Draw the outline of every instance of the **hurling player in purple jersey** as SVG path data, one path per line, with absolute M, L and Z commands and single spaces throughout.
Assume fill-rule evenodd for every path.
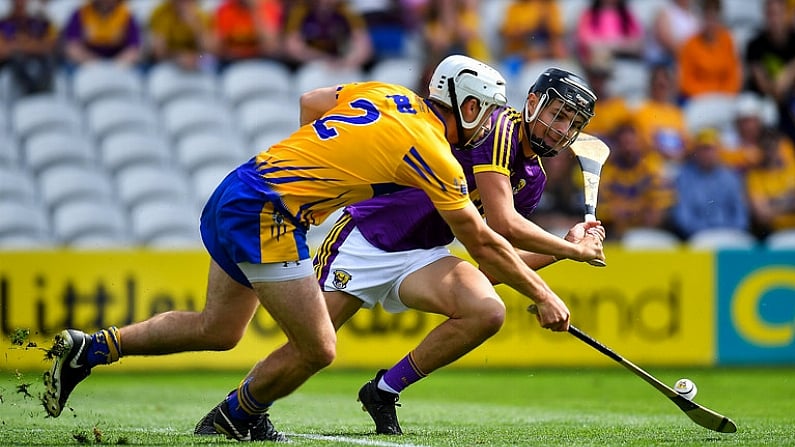
M 471 264 L 452 255 L 445 246 L 453 241 L 453 234 L 420 190 L 409 189 L 348 206 L 319 248 L 315 258 L 315 266 L 334 325 L 337 329 L 363 307 L 370 308 L 379 302 L 388 312 L 400 312 L 409 308 L 447 316 L 447 320 L 432 330 L 419 345 L 390 369 L 380 371 L 360 389 L 358 397 L 375 422 L 378 434 L 402 434 L 395 409 L 400 391 L 437 369 L 451 363 L 481 344 L 500 329 L 505 317 L 505 307 L 489 280 Z M 596 97 L 584 80 L 568 71 L 551 68 L 540 75 L 529 92 L 522 112 L 506 106 L 494 111 L 476 140 L 454 149 L 454 154 L 463 167 L 470 190 L 470 197 L 492 228 L 508 239 L 531 268 L 537 269 L 563 258 L 579 261 L 604 260 L 602 244 L 606 232 L 599 222 L 576 224 L 563 238 L 550 234 L 530 221 L 530 215 L 540 200 L 546 181 L 541 158 L 554 156 L 569 146 L 593 116 Z M 435 76 L 429 85 L 431 97 L 450 102 L 449 93 Z

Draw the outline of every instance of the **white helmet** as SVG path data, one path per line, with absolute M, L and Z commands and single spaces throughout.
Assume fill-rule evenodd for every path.
M 489 112 L 493 106 L 503 106 L 507 104 L 506 81 L 498 71 L 488 65 L 469 57 L 461 55 L 453 55 L 446 58 L 439 63 L 433 73 L 429 85 L 429 98 L 437 101 L 452 109 L 458 121 L 459 126 L 467 130 L 475 128 L 482 120 L 485 114 Z M 460 114 L 460 107 L 468 97 L 474 97 L 480 101 L 481 109 L 479 114 L 472 122 L 464 122 Z

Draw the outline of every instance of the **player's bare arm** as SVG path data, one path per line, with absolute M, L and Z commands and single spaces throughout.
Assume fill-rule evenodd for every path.
M 508 177 L 500 173 L 491 171 L 475 173 L 477 186 L 487 219 L 488 225 L 498 233 L 504 237 L 515 247 L 532 252 L 554 256 L 558 259 L 567 258 L 583 262 L 595 259 L 604 259 L 602 240 L 597 234 L 589 235 L 585 234 L 574 242 L 553 235 L 518 213 L 513 205 L 513 197 L 512 188 Z
M 312 90 L 301 95 L 300 100 L 300 125 L 302 126 L 320 118 L 337 104 L 336 98 L 337 90 L 336 86 L 324 87 Z
M 533 300 L 539 307 L 538 321 L 543 327 L 556 331 L 566 331 L 569 323 L 569 310 L 563 302 L 542 279 L 539 275 L 525 265 L 509 242 L 492 230 L 485 224 L 473 204 L 469 203 L 464 209 L 439 211 L 458 239 L 481 268 L 498 281 L 503 282 Z

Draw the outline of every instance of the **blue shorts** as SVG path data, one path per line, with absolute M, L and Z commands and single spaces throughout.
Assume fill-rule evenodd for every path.
M 276 263 L 286 263 L 310 259 L 310 251 L 306 238 L 308 228 L 297 223 L 296 219 L 281 205 L 278 194 L 259 191 L 251 187 L 242 181 L 235 170 L 225 177 L 208 200 L 202 212 L 200 228 L 203 242 L 212 259 L 228 274 L 240 283 L 251 288 L 251 284 L 237 264 L 241 262 L 247 262 L 255 264 Z

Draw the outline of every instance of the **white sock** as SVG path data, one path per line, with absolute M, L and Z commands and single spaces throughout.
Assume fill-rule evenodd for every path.
M 388 385 L 383 378 L 382 376 L 377 384 L 377 388 L 383 391 L 385 391 L 394 394 L 399 394 L 399 392 L 395 390 Z

